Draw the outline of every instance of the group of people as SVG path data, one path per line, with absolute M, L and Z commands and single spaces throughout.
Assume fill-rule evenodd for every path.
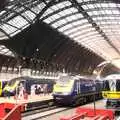
M 50 93 L 50 88 L 48 87 L 51 87 L 47 84 L 33 84 L 32 86 L 31 84 L 30 93 L 31 96 L 38 95 L 45 95 Z M 24 84 L 20 83 L 18 87 L 16 89 L 15 98 L 18 99 L 25 99 L 25 95 L 27 94 Z M 10 94 L 11 93 L 7 92 L 5 94 L 6 97 L 10 98 Z
M 48 93 L 49 93 L 48 86 L 48 84 L 35 84 L 31 86 L 31 96 L 34 95 L 39 95 L 44 94 L 44 95 Z
M 30 92 L 31 96 L 38 95 L 45 95 L 49 93 L 48 86 L 48 84 L 33 84 L 31 87 L 31 91 Z M 25 94 L 25 89 L 23 85 L 21 84 L 20 83 L 18 90 L 19 88 L 18 99 L 23 99 Z

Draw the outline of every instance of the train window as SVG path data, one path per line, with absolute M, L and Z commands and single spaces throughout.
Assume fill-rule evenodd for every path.
M 57 82 L 57 84 L 65 84 L 69 83 L 71 79 L 69 78 L 71 77 L 66 76 L 65 77 L 61 77 Z
M 120 80 L 116 80 L 116 91 L 120 91 Z
M 110 89 L 109 85 L 109 81 L 105 80 L 103 83 L 103 90 L 105 91 L 109 91 Z
M 11 86 L 15 83 L 15 80 L 10 80 L 12 81 L 9 81 L 8 85 Z
M 9 81 L 8 84 L 10 86 L 14 85 L 14 83 L 19 79 L 13 79 Z

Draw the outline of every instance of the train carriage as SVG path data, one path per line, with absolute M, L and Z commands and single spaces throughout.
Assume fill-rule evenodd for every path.
M 11 80 L 10 80 L 4 88 L 3 90 L 3 94 L 4 96 L 7 95 L 13 95 L 18 94 L 19 90 L 20 84 L 22 84 L 26 93 L 31 94 L 31 89 L 34 85 L 34 89 L 37 89 L 38 85 L 39 86 L 43 88 L 46 84 L 47 85 L 47 89 L 46 87 L 48 93 L 51 93 L 53 90 L 53 85 L 55 84 L 55 80 L 49 79 L 42 79 L 27 77 L 17 77 L 19 78 L 15 78 Z M 35 93 L 38 94 L 38 90 L 36 90 Z M 42 92 L 44 92 L 43 90 Z
M 117 108 L 115 107 L 120 107 L 120 74 L 112 74 L 107 76 L 102 80 L 104 80 L 103 84 L 103 88 L 102 95 L 105 100 L 106 98 L 106 107 Z
M 97 82 L 91 78 L 79 76 L 80 77 L 72 76 L 62 76 L 59 80 L 59 82 L 58 80 L 54 86 L 53 93 L 54 102 L 55 101 L 57 103 L 63 104 L 67 105 L 66 104 L 74 105 L 86 103 L 88 101 L 93 101 L 93 96 L 95 93 L 96 99 L 102 98 L 101 97 L 101 93 L 102 89 L 101 82 L 97 81 Z M 98 86 L 100 87 L 97 87 Z

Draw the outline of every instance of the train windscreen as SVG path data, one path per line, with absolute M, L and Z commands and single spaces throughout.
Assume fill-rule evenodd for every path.
M 116 91 L 120 91 L 120 79 L 117 79 L 116 82 Z
M 14 85 L 16 81 L 21 81 L 23 79 L 19 78 L 14 78 L 16 79 L 13 79 L 8 82 L 8 86 L 13 86 Z
M 12 79 L 14 80 L 10 80 L 8 83 L 8 87 L 9 86 L 15 85 L 14 84 L 16 81 L 16 79 Z
M 65 85 L 71 82 L 69 81 L 71 80 L 70 77 L 66 76 L 62 77 L 60 77 L 60 78 L 56 83 L 60 85 Z
M 105 80 L 103 83 L 103 90 L 106 91 L 120 91 L 120 79 L 112 79 L 110 80 Z
M 109 91 L 110 90 L 109 81 L 107 80 L 106 79 L 103 83 L 103 90 L 105 91 Z

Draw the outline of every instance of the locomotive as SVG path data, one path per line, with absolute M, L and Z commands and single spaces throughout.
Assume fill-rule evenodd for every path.
M 80 76 L 62 76 L 56 83 L 54 86 L 53 91 L 53 98 L 55 103 L 59 104 L 68 105 L 68 104 L 74 106 L 78 105 L 79 104 L 84 104 L 88 102 L 92 102 L 94 99 L 95 98 L 97 100 L 102 98 L 102 81 L 96 80 L 90 77 Z

